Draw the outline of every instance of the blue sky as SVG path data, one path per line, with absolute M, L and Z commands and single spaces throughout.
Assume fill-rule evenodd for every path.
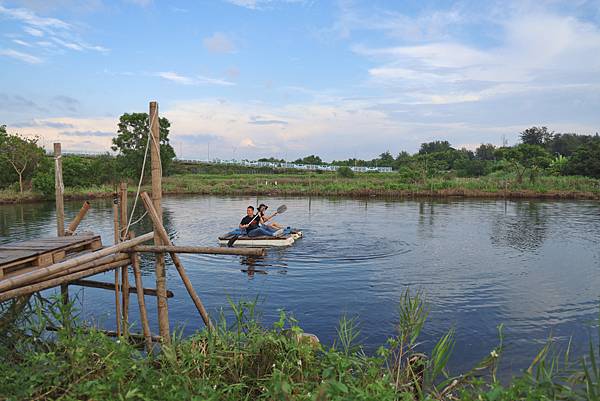
M 458 147 L 474 148 L 480 143 L 516 142 L 520 131 L 532 125 L 545 125 L 558 132 L 596 133 L 600 129 L 600 0 L 494 1 L 386 1 L 244 0 L 178 1 L 142 0 L 24 0 L 18 1 L 0 0 L 0 124 L 6 124 L 11 132 L 38 136 L 48 149 L 53 141 L 61 141 L 65 150 L 107 151 L 121 113 L 147 111 L 149 100 L 158 100 L 161 114 L 171 121 L 171 141 L 180 158 L 206 158 L 210 147 L 210 158 L 253 158 L 273 156 L 291 159 L 315 153 L 328 160 L 352 157 L 371 158 L 384 151 L 416 151 L 422 142 L 443 138 Z

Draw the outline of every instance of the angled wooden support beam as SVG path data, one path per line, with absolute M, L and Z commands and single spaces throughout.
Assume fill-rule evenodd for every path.
M 91 206 L 89 202 L 85 201 L 82 206 L 80 210 L 74 219 L 69 225 L 66 231 L 65 230 L 65 235 L 69 236 L 74 234 L 76 230 L 80 223 L 87 213 Z
M 214 328 L 208 314 L 201 300 L 197 294 L 178 256 L 176 252 L 169 252 L 172 260 L 187 290 L 202 318 L 205 324 L 210 329 Z M 153 222 L 155 229 L 155 231 L 165 245 L 173 245 L 153 205 L 149 195 L 145 192 L 141 192 L 141 196 L 148 214 Z

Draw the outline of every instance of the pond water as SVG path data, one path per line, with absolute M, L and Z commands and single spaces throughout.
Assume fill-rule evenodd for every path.
M 269 250 L 265 257 L 253 259 L 239 256 L 181 255 L 182 260 L 195 287 L 208 310 L 215 316 L 219 309 L 227 306 L 228 298 L 252 300 L 258 297 L 263 322 L 269 325 L 278 318 L 279 309 L 285 309 L 298 319 L 304 330 L 318 335 L 322 342 L 331 344 L 336 336 L 336 325 L 342 315 L 356 316 L 360 325 L 362 341 L 371 353 L 396 331 L 398 298 L 406 288 L 423 291 L 432 310 L 423 334 L 423 349 L 430 350 L 436 339 L 453 327 L 456 331 L 456 346 L 450 365 L 455 372 L 472 367 L 498 344 L 497 326 L 503 322 L 506 347 L 502 365 L 503 375 L 510 376 L 528 365 L 550 335 L 564 346 L 572 336 L 575 352 L 583 351 L 598 322 L 600 282 L 600 204 L 596 202 L 473 200 L 362 200 L 315 198 L 278 198 L 179 196 L 163 199 L 166 228 L 177 245 L 217 245 L 217 236 L 237 225 L 248 204 L 267 203 L 274 209 L 281 204 L 288 205 L 288 211 L 277 219 L 282 223 L 303 229 L 305 237 L 289 248 Z M 0 243 L 53 234 L 55 229 L 54 203 L 0 206 Z M 169 266 L 168 287 L 176 293 L 169 301 L 171 323 L 188 334 L 203 326 L 174 268 Z M 107 328 L 114 328 L 113 293 L 105 290 L 71 287 L 79 297 L 82 314 Z M 112 243 L 112 213 L 110 200 L 96 200 L 80 229 L 101 233 L 105 246 Z M 148 257 L 143 265 L 145 287 L 155 287 L 152 271 L 153 261 Z M 147 297 L 153 331 L 157 331 L 155 300 Z M 66 202 L 67 222 L 75 215 L 82 202 Z M 134 227 L 137 233 L 149 231 L 151 226 L 145 220 Z M 131 320 L 137 319 L 137 305 L 132 295 Z M 111 281 L 111 272 L 103 280 Z

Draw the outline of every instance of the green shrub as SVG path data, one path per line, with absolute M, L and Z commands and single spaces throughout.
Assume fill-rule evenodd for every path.
M 32 187 L 34 191 L 41 193 L 44 197 L 49 198 L 55 195 L 55 183 L 54 170 L 51 171 L 39 171 L 33 176 L 32 181 Z
M 350 167 L 346 166 L 342 166 L 338 168 L 337 172 L 338 176 L 339 176 L 343 178 L 354 178 L 355 174 L 354 172 Z

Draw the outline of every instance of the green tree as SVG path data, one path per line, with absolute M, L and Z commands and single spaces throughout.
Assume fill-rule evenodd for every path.
M 285 160 L 283 159 L 277 159 L 273 157 L 268 157 L 270 158 L 261 158 L 257 160 L 260 162 L 264 162 L 281 163 L 285 163 Z
M 297 159 L 294 163 L 299 164 L 308 164 L 319 165 L 324 164 L 322 160 L 319 156 L 311 155 L 301 159 Z
M 523 144 L 544 146 L 546 144 L 551 141 L 555 133 L 548 131 L 547 127 L 535 127 L 535 126 L 525 130 L 520 133 L 520 137 Z
M 24 189 L 24 180 L 30 178 L 44 155 L 44 150 L 37 145 L 39 137 L 29 138 L 23 137 L 16 133 L 14 134 L 7 133 L 4 126 L 2 129 L 2 137 L 0 141 L 0 158 L 13 169 L 18 177 L 20 192 L 22 193 Z
M 548 167 L 551 161 L 550 154 L 542 147 L 537 145 L 521 144 L 511 148 L 507 148 L 504 152 L 504 157 L 511 165 L 515 171 L 518 183 L 521 183 L 526 172 L 529 171 L 530 181 L 534 182 L 541 169 Z
M 429 154 L 439 152 L 444 152 L 451 149 L 451 144 L 447 141 L 432 141 L 434 142 L 422 143 L 420 147 L 419 154 Z
M 597 178 L 600 178 L 600 141 L 594 141 L 587 145 L 579 147 L 572 155 L 569 159 L 565 170 L 567 174 L 574 175 L 579 175 Z
M 565 133 L 563 134 L 555 134 L 551 140 L 545 144 L 548 151 L 555 155 L 570 156 L 580 147 L 588 144 L 594 141 L 600 141 L 600 137 L 597 133 L 595 136 L 589 135 L 581 135 L 573 133 Z
M 0 188 L 4 188 L 18 181 L 18 177 L 16 173 L 12 167 L 5 158 L 0 157 Z M 3 144 L 7 141 L 8 135 L 5 125 L 0 125 L 0 149 L 3 148 Z
M 112 150 L 118 152 L 117 159 L 121 173 L 126 176 L 133 177 L 138 176 L 142 167 L 146 145 L 149 137 L 149 118 L 147 113 L 125 113 L 120 118 L 118 125 L 118 135 L 112 139 Z M 162 116 L 159 120 L 160 152 L 163 175 L 167 175 L 171 168 L 175 153 L 169 142 L 169 134 L 170 122 Z M 145 174 L 148 175 L 150 171 L 150 163 L 147 161 Z
M 387 152 L 382 153 L 376 161 L 377 166 L 385 166 L 392 167 L 394 164 L 395 160 L 390 151 L 385 151 Z
M 495 153 L 496 147 L 492 144 L 482 144 L 476 149 L 475 154 L 475 158 L 478 160 L 495 160 Z

